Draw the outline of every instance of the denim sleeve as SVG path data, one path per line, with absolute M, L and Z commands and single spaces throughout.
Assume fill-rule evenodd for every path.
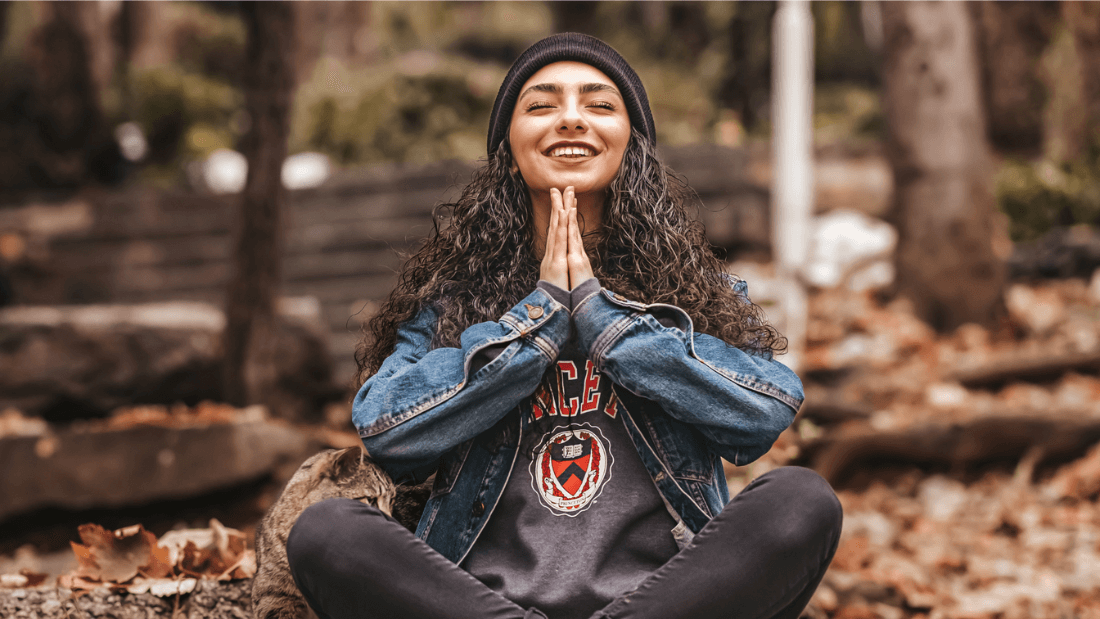
M 574 310 L 572 315 L 580 342 L 597 368 L 619 385 L 639 396 L 656 402 L 674 418 L 693 425 L 707 438 L 720 456 L 738 465 L 746 464 L 766 453 L 782 431 L 790 425 L 804 398 L 801 381 L 789 368 L 767 356 L 749 354 L 712 336 L 694 332 L 690 317 L 680 307 L 664 304 L 648 305 L 629 300 L 606 289 L 584 299 Z M 735 289 L 744 294 L 744 285 L 739 281 Z
M 426 309 L 398 329 L 394 352 L 384 361 L 378 372 L 363 384 L 353 401 L 352 419 L 368 452 L 395 480 L 409 479 L 434 464 L 446 452 L 489 429 L 534 390 L 568 337 L 570 326 L 569 311 L 543 290 L 536 289 L 497 321 L 472 325 L 461 334 L 459 347 L 430 348 L 438 318 L 434 310 Z M 506 345 L 496 356 L 475 371 L 472 362 L 481 350 Z

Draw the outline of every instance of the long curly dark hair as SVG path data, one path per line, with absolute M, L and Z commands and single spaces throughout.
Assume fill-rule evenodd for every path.
M 458 345 L 461 332 L 471 324 L 497 320 L 534 289 L 540 274 L 540 258 L 536 256 L 531 204 L 527 186 L 514 166 L 507 138 L 485 164 L 479 168 L 456 202 L 436 206 L 434 233 L 405 264 L 398 284 L 367 326 L 356 355 L 358 384 L 362 384 L 394 350 L 397 327 L 431 304 L 438 317 L 434 347 Z M 695 331 L 707 333 L 752 354 L 768 355 L 786 350 L 786 340 L 766 321 L 761 309 L 733 289 L 721 263 L 708 243 L 701 223 L 691 216 L 698 206 L 698 196 L 660 161 L 653 145 L 634 129 L 618 173 L 606 191 L 604 227 L 594 244 L 593 271 L 603 287 L 643 303 L 664 303 L 679 306 L 692 318 Z

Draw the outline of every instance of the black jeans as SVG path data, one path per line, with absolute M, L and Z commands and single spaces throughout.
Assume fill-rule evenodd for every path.
M 690 544 L 634 589 L 592 614 L 592 619 L 704 618 L 796 619 L 809 600 L 828 567 L 839 541 L 842 517 L 841 505 L 826 481 L 809 469 L 785 466 L 755 479 L 697 534 Z M 536 609 L 524 609 L 497 594 L 376 509 L 346 498 L 320 502 L 304 511 L 288 537 L 287 552 L 294 580 L 320 619 L 356 618 L 447 619 L 516 619 L 546 616 Z

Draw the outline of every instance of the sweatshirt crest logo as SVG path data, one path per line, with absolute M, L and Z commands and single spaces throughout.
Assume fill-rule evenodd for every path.
M 613 460 L 608 443 L 599 428 L 586 423 L 577 426 L 556 428 L 545 435 L 531 465 L 532 485 L 539 497 L 542 504 L 555 515 L 575 516 L 589 508 L 599 495 L 610 476 Z

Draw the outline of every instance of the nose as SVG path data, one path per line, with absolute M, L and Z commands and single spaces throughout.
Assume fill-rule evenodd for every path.
M 558 123 L 558 133 L 586 132 L 587 126 L 578 97 L 568 97 L 561 109 L 561 116 Z

